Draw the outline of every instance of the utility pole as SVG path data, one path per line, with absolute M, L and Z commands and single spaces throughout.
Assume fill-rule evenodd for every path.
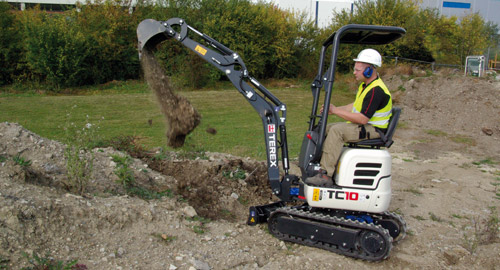
M 320 1 L 316 0 L 316 4 L 315 15 L 315 26 L 318 27 L 318 18 L 319 6 L 319 2 Z

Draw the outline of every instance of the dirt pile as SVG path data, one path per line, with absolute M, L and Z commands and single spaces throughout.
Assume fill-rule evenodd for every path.
M 460 75 L 448 75 L 444 76 L 416 77 L 411 79 L 406 76 L 393 76 L 383 79 L 394 94 L 395 104 L 403 108 L 401 117 L 402 127 L 396 132 L 401 133 L 411 130 L 411 134 L 417 134 L 422 137 L 432 138 L 417 145 L 435 145 L 424 152 L 431 152 L 438 153 L 443 151 L 460 149 L 484 157 L 500 157 L 500 82 L 481 78 L 467 77 Z M 439 140 L 444 143 L 438 145 Z
M 166 118 L 168 125 L 168 130 L 166 134 L 168 141 L 168 145 L 175 148 L 180 147 L 184 144 L 186 135 L 196 128 L 196 126 L 200 123 L 201 117 L 197 111 L 185 97 L 178 95 L 176 95 L 170 85 L 168 77 L 163 69 L 156 60 L 152 52 L 143 48 L 141 60 L 141 65 L 143 69 L 145 78 L 149 86 L 155 94 L 159 103 L 162 112 Z

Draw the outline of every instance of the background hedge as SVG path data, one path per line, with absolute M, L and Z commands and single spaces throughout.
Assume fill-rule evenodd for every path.
M 36 83 L 56 92 L 65 87 L 98 84 L 114 80 L 139 79 L 141 75 L 137 49 L 136 26 L 145 18 L 164 20 L 174 17 L 184 18 L 191 26 L 212 37 L 241 55 L 251 75 L 260 79 L 271 78 L 300 77 L 314 78 L 317 67 L 318 55 L 322 42 L 338 28 L 349 23 L 373 24 L 402 26 L 407 29 L 407 36 L 396 43 L 378 48 L 384 56 L 398 56 L 420 60 L 462 65 L 467 55 L 480 54 L 488 47 L 498 48 L 498 26 L 484 21 L 477 13 L 459 19 L 454 17 L 448 18 L 431 9 L 421 10 L 415 1 L 389 0 L 363 0 L 355 2 L 355 12 L 341 11 L 335 14 L 330 27 L 319 29 L 303 14 L 280 10 L 274 5 L 261 2 L 253 3 L 248 0 L 168 0 L 142 1 L 132 8 L 130 2 L 122 0 L 99 0 L 92 3 L 78 4 L 77 8 L 59 13 L 48 13 L 37 8 L 15 12 L 8 3 L 0 2 L 0 85 L 22 82 Z M 178 84 L 193 87 L 201 87 L 212 84 L 224 77 L 218 71 L 175 41 L 167 41 L 158 46 L 157 57 Z M 341 71 L 349 71 L 352 67 L 352 60 L 362 47 L 346 46 L 339 55 Z

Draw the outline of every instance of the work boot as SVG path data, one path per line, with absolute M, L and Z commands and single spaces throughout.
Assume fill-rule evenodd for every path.
M 315 176 L 307 178 L 304 182 L 308 185 L 322 187 L 331 187 L 333 186 L 333 182 L 332 178 L 327 175 L 322 173 L 319 173 L 315 175 Z

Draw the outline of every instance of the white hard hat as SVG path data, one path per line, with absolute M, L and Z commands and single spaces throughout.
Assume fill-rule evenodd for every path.
M 372 49 L 363 49 L 358 55 L 356 59 L 352 59 L 356 62 L 361 62 L 371 64 L 376 66 L 381 67 L 382 63 L 382 58 L 381 56 L 376 50 Z

